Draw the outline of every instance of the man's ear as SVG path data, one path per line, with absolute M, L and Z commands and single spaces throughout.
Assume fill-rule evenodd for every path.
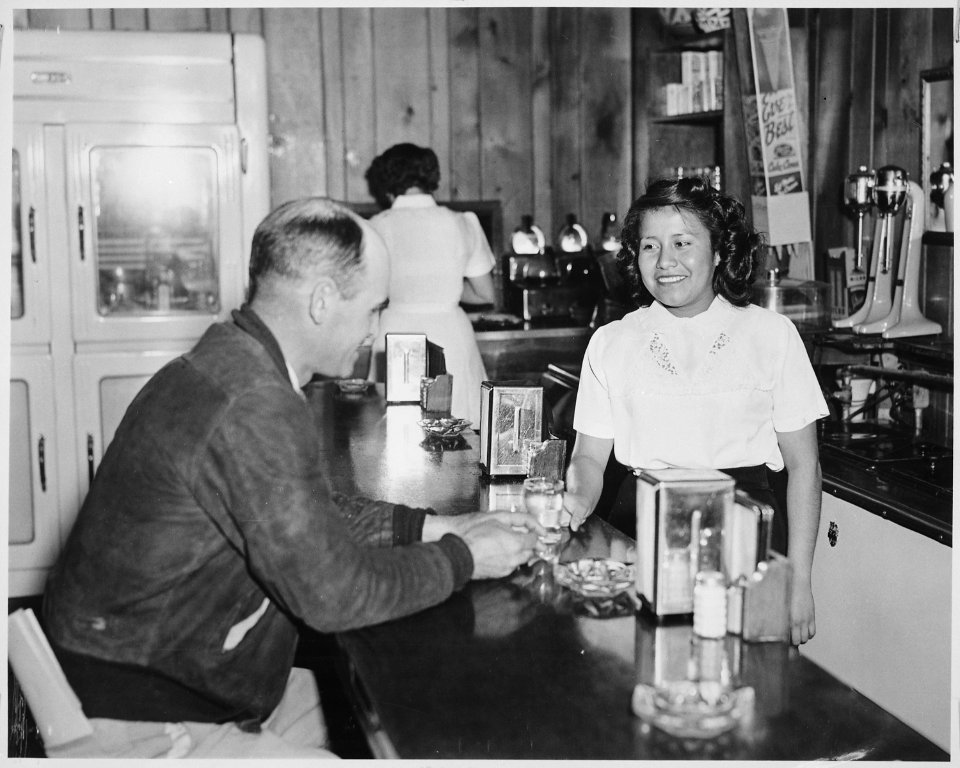
M 323 277 L 316 282 L 311 292 L 310 297 L 309 309 L 311 318 L 315 324 L 319 325 L 323 323 L 335 300 L 339 298 L 340 293 L 334 281 L 327 277 Z

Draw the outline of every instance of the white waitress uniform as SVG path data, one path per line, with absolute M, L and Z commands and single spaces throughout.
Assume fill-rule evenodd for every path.
M 383 381 L 385 372 L 381 369 L 386 333 L 425 333 L 429 341 L 443 347 L 448 372 L 453 376 L 452 415 L 472 420 L 474 429 L 480 426 L 480 384 L 487 376 L 470 320 L 459 305 L 464 277 L 478 277 L 489 273 L 495 265 L 495 259 L 476 215 L 471 212 L 457 212 L 437 204 L 431 194 L 406 194 L 397 197 L 390 208 L 372 217 L 370 223 L 383 238 L 388 249 L 390 262 L 389 303 L 381 317 L 379 338 L 374 342 L 372 376 L 377 380 Z
M 707 310 L 691 318 L 676 317 L 657 302 L 598 329 L 590 340 L 584 357 L 574 419 L 575 430 L 599 438 L 613 438 L 615 458 L 626 467 L 652 469 L 678 467 L 719 469 L 765 465 L 775 472 L 784 467 L 776 433 L 795 431 L 828 414 L 827 405 L 797 330 L 788 318 L 756 305 L 736 307 L 718 295 Z

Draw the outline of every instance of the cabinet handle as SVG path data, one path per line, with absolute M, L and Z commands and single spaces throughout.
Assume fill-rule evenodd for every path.
M 85 232 L 84 211 L 82 206 L 78 206 L 78 225 L 79 237 L 80 255 L 81 261 L 85 261 Z
M 839 530 L 837 523 L 831 520 L 828 526 L 827 537 L 830 546 L 834 547 L 837 545 Z
M 88 479 L 90 484 L 92 485 L 94 477 L 94 440 L 92 435 L 88 434 L 87 437 L 87 451 L 88 473 Z
M 35 207 L 31 206 L 28 215 L 28 224 L 29 240 L 32 262 L 36 264 L 36 224 L 35 220 L 36 216 L 36 212 Z
M 40 436 L 38 443 L 38 453 L 39 475 L 42 492 L 46 492 L 47 486 L 46 478 L 45 455 L 45 436 Z

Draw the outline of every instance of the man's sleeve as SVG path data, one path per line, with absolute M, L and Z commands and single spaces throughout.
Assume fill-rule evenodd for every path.
M 412 540 L 422 524 L 421 512 L 398 510 L 387 502 L 363 503 L 346 514 L 324 480 L 315 431 L 303 428 L 303 414 L 289 397 L 244 397 L 233 404 L 212 437 L 196 482 L 201 503 L 247 563 L 247 567 L 272 598 L 320 632 L 342 631 L 404 616 L 439 603 L 465 584 L 472 573 L 473 562 L 466 544 L 453 534 L 431 544 Z M 402 546 L 370 546 L 371 540 L 392 543 L 397 516 Z

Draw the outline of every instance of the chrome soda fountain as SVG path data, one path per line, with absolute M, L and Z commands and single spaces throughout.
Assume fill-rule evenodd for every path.
M 880 219 L 879 223 L 881 231 L 879 242 L 875 241 L 873 262 L 868 280 L 867 313 L 865 319 L 852 326 L 855 333 L 877 333 L 872 324 L 886 317 L 892 308 L 893 291 L 892 252 L 893 218 L 901 208 L 907 198 L 909 190 L 907 172 L 902 168 L 890 164 L 877 170 L 874 200 Z M 873 280 L 872 297 L 869 285 Z
M 868 282 L 868 290 L 873 288 L 873 282 L 868 280 L 863 268 L 864 255 L 863 228 L 863 218 L 874 204 L 874 190 L 876 183 L 876 173 L 861 164 L 857 172 L 850 174 L 845 181 L 845 201 L 847 208 L 857 215 L 857 247 L 855 263 L 849 281 L 851 287 Z M 859 308 L 849 316 L 833 321 L 833 326 L 839 328 L 849 328 L 865 319 L 873 296 L 868 294 Z

